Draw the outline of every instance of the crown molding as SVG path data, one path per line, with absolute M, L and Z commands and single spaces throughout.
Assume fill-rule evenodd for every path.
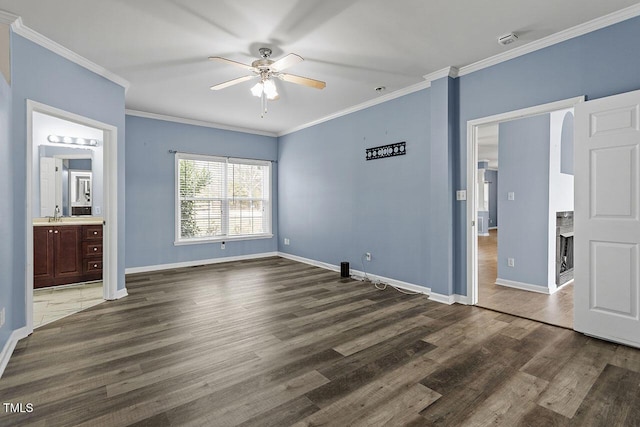
M 422 81 L 412 85 L 373 99 L 339 111 L 330 115 L 315 120 L 278 133 L 277 136 L 283 136 L 325 122 L 365 109 L 401 97 L 430 87 L 430 82 L 426 81 Z
M 457 78 L 459 75 L 459 71 L 456 67 L 450 66 L 423 76 L 424 79 L 430 83 L 441 78 L 446 77 Z
M 271 137 L 276 137 L 279 136 L 275 133 L 246 128 L 224 125 L 216 123 L 191 119 L 184 118 L 141 111 L 137 110 L 125 109 L 125 115 L 164 121 L 196 126 L 204 127 L 222 130 L 237 132 L 252 134 Z
M 13 24 L 15 21 L 19 19 L 19 17 L 18 16 L 5 11 L 0 10 L 0 24 L 4 24 L 9 25 Z
M 476 62 L 460 68 L 458 75 L 463 76 L 524 55 L 568 40 L 612 25 L 636 17 L 640 15 L 640 3 L 578 25 L 524 45 Z
M 126 93 L 130 85 L 128 81 L 97 64 L 81 56 L 74 52 L 26 26 L 22 21 L 21 17 L 17 16 L 11 23 L 11 27 L 14 33 L 19 35 L 49 50 L 66 59 L 115 83 L 124 88 Z M 0 21 L 12 15 L 5 12 L 0 13 Z
M 447 67 L 424 76 L 423 77 L 425 80 L 416 84 L 395 91 L 379 97 L 345 109 L 313 121 L 295 127 L 279 133 L 278 136 L 283 136 L 315 125 L 341 117 L 391 100 L 392 100 L 414 92 L 429 88 L 432 81 L 445 77 L 450 77 L 454 78 L 458 77 L 458 69 L 454 67 Z

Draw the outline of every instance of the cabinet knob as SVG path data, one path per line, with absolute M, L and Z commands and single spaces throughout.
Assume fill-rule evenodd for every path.
M 58 230 L 55 230 L 54 233 L 57 234 L 58 234 Z
M 53 231 L 54 230 L 49 230 L 49 233 L 52 233 Z
M 93 267 L 96 268 L 99 266 L 96 264 L 94 264 Z
M 93 234 L 96 235 L 99 233 L 96 231 L 94 231 Z
M 94 252 L 95 252 L 99 249 L 96 247 L 93 248 Z

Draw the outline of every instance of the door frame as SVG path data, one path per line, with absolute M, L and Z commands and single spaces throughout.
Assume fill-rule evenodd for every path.
M 475 306 L 478 302 L 478 262 L 477 225 L 477 175 L 476 171 L 478 160 L 477 135 L 477 127 L 484 125 L 503 122 L 549 113 L 555 111 L 574 107 L 578 104 L 585 101 L 585 96 L 571 98 L 557 101 L 471 120 L 467 121 L 467 194 L 466 219 L 467 245 L 467 296 L 470 304 Z
M 103 131 L 103 215 L 104 221 L 103 244 L 103 299 L 108 300 L 113 300 L 118 298 L 117 286 L 118 282 L 118 248 L 117 244 L 118 228 L 117 144 L 117 127 L 73 113 L 31 100 L 27 99 L 26 177 L 26 265 L 25 322 L 28 335 L 33 332 L 33 219 L 32 211 L 33 183 L 33 113 L 37 112 L 82 125 L 95 128 Z

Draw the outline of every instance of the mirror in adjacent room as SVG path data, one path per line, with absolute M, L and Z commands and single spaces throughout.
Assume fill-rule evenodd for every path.
M 33 113 L 33 134 L 34 148 L 33 169 L 35 173 L 32 180 L 33 186 L 32 214 L 34 218 L 44 218 L 58 216 L 101 216 L 102 194 L 102 174 L 102 131 L 40 113 Z

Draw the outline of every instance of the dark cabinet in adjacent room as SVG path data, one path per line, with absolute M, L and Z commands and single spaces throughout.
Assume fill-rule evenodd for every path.
M 61 285 L 101 279 L 102 275 L 102 226 L 72 225 L 47 226 L 34 226 L 34 288 Z

